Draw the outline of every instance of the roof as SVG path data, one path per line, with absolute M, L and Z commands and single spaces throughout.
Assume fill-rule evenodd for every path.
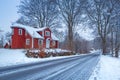
M 42 28 L 37 28 L 36 32 L 37 31 L 42 31 L 46 29 L 47 28 L 49 27 L 44 27 Z
M 14 24 L 10 27 L 17 27 L 25 29 L 33 38 L 39 38 L 43 39 L 44 38 L 40 35 L 39 34 L 37 31 L 39 29 L 31 27 L 20 24 L 16 24 L 18 23 Z
M 25 29 L 33 38 L 39 38 L 43 39 L 45 38 L 41 36 L 38 32 L 38 31 L 42 31 L 46 29 L 47 28 L 49 27 L 38 28 L 34 28 L 29 26 L 27 26 L 20 24 L 14 23 L 16 24 L 14 24 L 10 27 L 17 27 Z M 51 35 L 52 40 L 59 40 L 52 32 Z

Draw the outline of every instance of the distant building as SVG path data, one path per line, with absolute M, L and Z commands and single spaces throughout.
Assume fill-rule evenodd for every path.
M 48 27 L 39 28 L 35 28 L 27 26 L 26 26 L 19 24 L 15 24 L 11 26 L 12 30 L 11 44 L 11 48 L 16 49 L 23 49 L 21 48 L 25 49 L 23 48 L 28 49 L 33 48 L 37 49 L 42 47 L 43 48 L 58 48 L 58 44 L 59 44 L 58 40 L 51 31 Z

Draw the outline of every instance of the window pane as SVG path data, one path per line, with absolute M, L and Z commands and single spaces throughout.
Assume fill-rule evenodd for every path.
M 19 35 L 22 35 L 22 29 L 19 29 Z
M 38 43 L 40 45 L 44 44 L 43 43 L 43 40 L 39 40 Z
M 45 34 L 46 36 L 50 36 L 50 32 L 48 31 L 46 31 Z
M 26 39 L 26 45 L 29 45 L 30 43 L 30 39 Z

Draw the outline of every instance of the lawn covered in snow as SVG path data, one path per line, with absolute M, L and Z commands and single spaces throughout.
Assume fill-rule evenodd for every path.
M 29 58 L 25 56 L 25 52 L 26 54 L 25 50 L 21 49 L 2 49 L 4 48 L 0 49 L 0 67 L 2 67 L 14 65 L 22 64 L 35 62 L 42 61 L 50 60 L 62 58 L 71 57 L 73 56 L 64 56 L 56 57 L 42 58 Z M 61 49 L 57 50 L 57 51 L 61 51 L 59 50 Z M 74 56 L 76 56 L 75 54 Z
M 107 56 L 102 55 L 100 60 L 93 73 L 89 80 L 120 80 L 120 58 L 110 57 L 112 56 L 106 55 Z

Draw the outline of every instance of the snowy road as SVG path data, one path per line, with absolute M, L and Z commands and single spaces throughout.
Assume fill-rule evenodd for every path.
M 88 80 L 89 76 L 90 77 L 93 67 L 95 66 L 99 59 L 99 54 L 91 54 L 89 55 L 76 56 L 72 57 L 59 59 L 47 61 L 40 62 L 28 64 L 15 66 L 8 67 L 4 68 L 0 68 L 0 80 Z

